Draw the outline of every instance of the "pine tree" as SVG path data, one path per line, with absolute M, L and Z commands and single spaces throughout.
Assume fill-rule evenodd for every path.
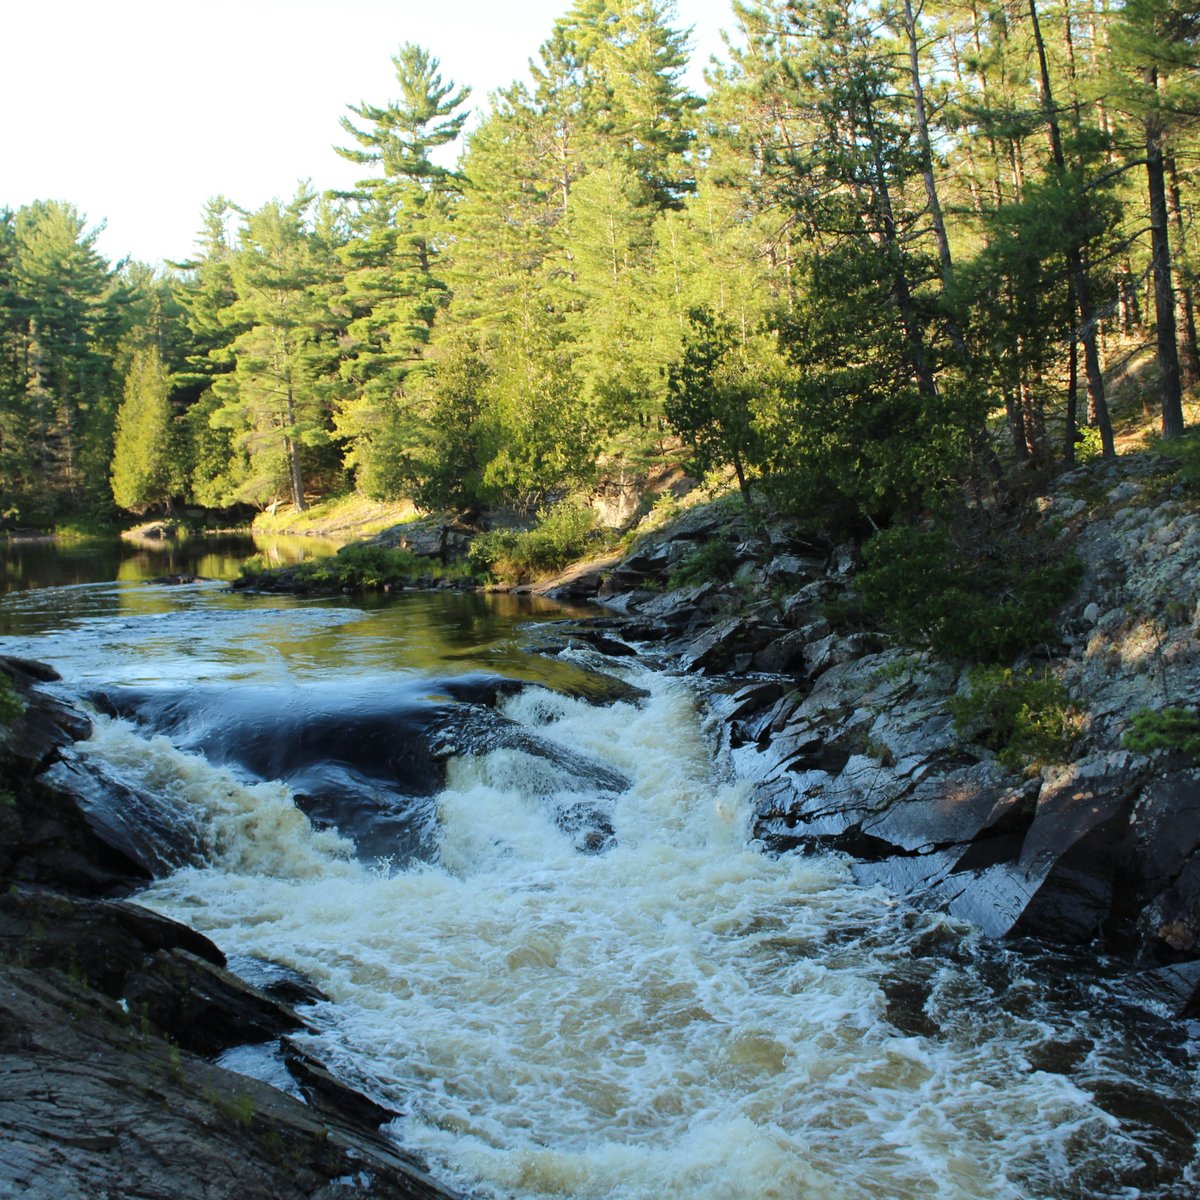
M 297 511 L 306 508 L 305 468 L 309 451 L 329 443 L 330 415 L 321 376 L 330 363 L 331 347 L 321 341 L 321 320 L 313 291 L 325 277 L 328 264 L 321 262 L 304 219 L 315 197 L 303 187 L 288 205 L 273 200 L 248 218 L 230 268 L 237 299 L 229 312 L 249 326 L 233 340 L 234 371 L 213 380 L 212 389 L 220 404 L 210 417 L 211 424 L 228 429 L 247 455 L 248 473 L 229 498 L 262 504 L 277 497 L 283 487 Z
M 1154 286 L 1156 340 L 1163 437 L 1181 437 L 1184 427 L 1172 263 L 1166 165 L 1174 138 L 1200 122 L 1200 106 L 1195 99 L 1200 88 L 1200 11 L 1186 0 L 1126 0 L 1112 31 L 1114 58 L 1121 72 L 1117 80 L 1118 104 L 1140 124 L 1142 137 L 1140 149 L 1145 159 L 1151 239 L 1151 263 Z
M 126 291 L 94 246 L 100 229 L 87 229 L 85 218 L 69 204 L 39 201 L 18 211 L 11 227 L 8 314 L 10 351 L 18 351 L 22 365 L 14 382 L 18 390 L 7 407 L 18 411 L 19 436 L 28 444 L 28 489 L 24 504 L 44 514 L 87 504 L 102 505 L 107 498 L 107 469 L 118 386 L 113 368 L 116 346 L 125 329 Z
M 459 137 L 467 114 L 461 111 L 470 91 L 442 80 L 439 61 L 417 45 L 405 44 L 392 59 L 401 96 L 382 108 L 364 103 L 350 108 L 361 124 L 344 117 L 341 124 L 358 145 L 337 151 L 349 160 L 378 168 L 382 173 L 361 182 L 352 197 L 356 206 L 350 237 L 343 246 L 344 273 L 342 299 L 348 317 L 341 340 L 343 390 L 337 406 L 336 430 L 347 443 L 346 465 L 356 470 L 359 486 L 373 496 L 393 495 L 403 472 L 400 461 L 414 428 L 405 390 L 406 376 L 418 364 L 447 292 L 438 261 L 448 236 L 448 225 L 460 182 L 452 171 L 434 162 L 430 156 Z
M 120 507 L 139 514 L 157 505 L 168 507 L 177 486 L 177 474 L 173 460 L 173 414 L 169 397 L 170 379 L 157 346 L 151 345 L 135 351 L 125 380 L 124 399 L 117 416 L 117 428 L 111 470 L 111 484 L 114 499 Z

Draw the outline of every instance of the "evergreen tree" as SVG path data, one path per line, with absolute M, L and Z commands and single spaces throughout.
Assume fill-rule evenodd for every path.
M 169 397 L 170 379 L 157 346 L 151 345 L 135 351 L 125 380 L 124 399 L 117 416 L 117 426 L 111 473 L 113 498 L 120 507 L 138 513 L 158 505 L 168 507 L 179 482 L 174 459 L 173 414 Z
M 405 44 L 392 59 L 401 96 L 382 108 L 364 103 L 350 108 L 361 124 L 344 117 L 341 124 L 358 145 L 337 151 L 354 162 L 377 167 L 382 173 L 360 183 L 353 198 L 357 206 L 350 237 L 343 246 L 343 301 L 348 317 L 342 338 L 342 377 L 346 385 L 337 406 L 336 429 L 347 444 L 346 465 L 356 470 L 359 484 L 370 495 L 392 496 L 403 475 L 404 446 L 415 433 L 404 381 L 420 359 L 447 291 L 438 266 L 459 184 L 456 175 L 430 157 L 459 137 L 467 114 L 461 111 L 470 91 L 443 81 L 438 60 L 417 45 Z
M 1140 124 L 1146 175 L 1150 226 L 1157 354 L 1163 437 L 1181 437 L 1184 427 L 1170 238 L 1167 171 L 1172 139 L 1200 122 L 1200 10 L 1186 0 L 1127 0 L 1112 30 L 1114 57 L 1123 71 L 1119 79 L 1118 104 Z
M 330 417 L 327 392 L 322 386 L 322 373 L 330 367 L 331 347 L 321 339 L 321 318 L 313 292 L 328 266 L 321 261 L 304 219 L 315 197 L 303 187 L 288 205 L 273 200 L 248 218 L 230 268 L 237 297 L 229 312 L 248 326 L 232 342 L 234 370 L 213 380 L 212 389 L 220 404 L 209 417 L 212 425 L 229 429 L 247 457 L 247 473 L 227 499 L 264 504 L 285 490 L 297 511 L 306 508 L 305 470 L 311 451 L 329 443 Z
M 26 446 L 19 465 L 18 508 L 39 517 L 86 504 L 103 505 L 107 499 L 107 470 L 118 387 L 113 366 L 117 344 L 125 329 L 128 294 L 94 246 L 99 229 L 87 230 L 85 219 L 69 204 L 39 201 L 18 211 L 6 234 L 8 260 L 5 322 L 10 363 L 20 362 L 11 372 L 7 408 L 12 434 Z
M 231 269 L 237 242 L 229 227 L 235 217 L 244 215 L 226 197 L 217 195 L 206 203 L 195 244 L 198 254 L 189 261 L 173 265 L 175 272 L 172 300 L 180 309 L 187 342 L 173 376 L 173 390 L 184 430 L 189 477 L 187 492 L 200 505 L 219 507 L 230 502 L 247 470 L 246 455 L 234 442 L 232 427 L 216 425 L 210 420 L 221 404 L 211 389 L 216 379 L 234 370 L 233 341 L 250 327 L 248 318 L 235 312 L 237 296 Z

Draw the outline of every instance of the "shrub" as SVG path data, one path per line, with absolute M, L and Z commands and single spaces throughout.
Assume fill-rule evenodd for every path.
M 430 576 L 458 578 L 471 577 L 470 569 L 460 565 L 445 566 L 402 549 L 392 549 L 366 544 L 353 544 L 343 547 L 333 556 L 316 559 L 265 573 L 292 581 L 298 588 L 319 591 L 349 589 L 353 591 L 376 591 L 388 586 L 404 586 Z M 264 574 L 261 558 L 255 557 L 242 565 L 242 576 L 253 579 Z
M 10 724 L 22 715 L 25 707 L 24 703 L 14 690 L 10 681 L 6 676 L 0 673 L 0 726 Z
M 1133 714 L 1131 726 L 1124 736 L 1122 743 L 1125 748 L 1141 753 L 1148 753 L 1162 749 L 1180 751 L 1192 757 L 1200 757 L 1200 712 L 1177 707 L 1169 707 L 1160 710 L 1142 709 Z
M 737 561 L 732 544 L 722 539 L 717 539 L 700 544 L 670 570 L 667 581 L 667 587 L 674 589 L 706 582 L 726 582 L 734 577 L 737 566 Z
M 1081 716 L 1063 685 L 1054 677 L 1040 674 L 1028 669 L 1019 671 L 995 666 L 983 666 L 973 669 L 968 676 L 969 691 L 948 701 L 947 707 L 959 736 L 977 741 L 996 752 L 1001 762 L 1014 769 L 1039 762 L 1062 761 L 1068 756 L 1080 730 Z
M 429 563 L 420 559 L 409 551 L 400 549 L 387 549 L 374 545 L 353 544 L 341 548 L 333 557 L 302 565 L 301 569 L 307 566 L 332 573 L 335 581 L 355 589 L 370 590 L 390 584 L 402 584 L 429 572 Z
M 948 530 L 899 526 L 878 533 L 863 546 L 865 567 L 856 580 L 866 613 L 910 644 L 930 646 L 936 653 L 951 659 L 991 663 L 1011 661 L 1019 652 L 1053 635 L 1057 611 L 1074 590 L 1082 574 L 1082 564 L 1043 535 L 1015 530 L 977 531 L 974 539 L 953 537 Z
M 1179 474 L 1183 482 L 1192 490 L 1200 489 L 1200 430 L 1193 429 L 1182 437 L 1163 444 L 1162 448 L 1179 462 Z
M 582 504 L 563 502 L 540 514 L 537 524 L 528 531 L 496 530 L 475 539 L 468 557 L 475 566 L 503 579 L 518 580 L 559 570 L 586 554 L 596 526 L 595 512 Z

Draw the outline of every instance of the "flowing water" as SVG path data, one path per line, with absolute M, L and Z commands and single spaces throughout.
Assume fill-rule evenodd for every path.
M 173 589 L 128 580 L 15 591 L 0 599 L 0 651 L 44 658 L 107 709 L 84 753 L 110 775 L 164 803 L 197 849 L 140 899 L 208 933 L 248 976 L 275 962 L 308 975 L 330 998 L 311 1009 L 313 1051 L 352 1083 L 401 1114 L 388 1131 L 426 1156 L 436 1173 L 475 1196 L 876 1200 L 1194 1197 L 1198 1082 L 1188 1033 L 1121 999 L 1124 986 L 1106 963 L 984 943 L 968 928 L 855 884 L 842 857 L 764 854 L 747 839 L 748 800 L 714 755 L 701 698 L 689 682 L 631 666 L 622 673 L 641 693 L 606 690 L 586 649 L 551 657 L 526 651 L 562 613 L 503 597 L 407 595 L 376 605 L 245 596 L 206 583 Z M 242 1051 L 226 1061 L 269 1078 L 279 1068 L 265 1055 Z M 434 749 L 415 758 L 405 740 L 424 738 Z

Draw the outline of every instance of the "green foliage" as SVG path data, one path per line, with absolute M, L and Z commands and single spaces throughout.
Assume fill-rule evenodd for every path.
M 151 346 L 135 351 L 125 382 L 124 399 L 117 417 L 117 430 L 111 468 L 111 483 L 114 500 L 120 507 L 140 514 L 154 505 L 165 504 L 178 489 L 178 468 L 172 445 L 172 412 L 168 397 L 169 379 L 157 347 Z
M 1082 465 L 1100 458 L 1103 452 L 1101 436 L 1099 429 L 1093 426 L 1084 426 L 1079 430 L 1075 448 L 1075 463 Z
M 470 562 L 500 579 L 518 581 L 558 570 L 587 554 L 596 525 L 594 510 L 570 501 L 559 504 L 541 514 L 536 525 L 528 531 L 495 530 L 476 539 L 470 550 Z
M 764 455 L 763 437 L 756 416 L 759 411 L 777 409 L 784 384 L 784 362 L 778 355 L 774 337 L 768 330 L 746 337 L 733 324 L 702 307 L 691 312 L 681 357 L 670 367 L 664 411 L 668 421 L 693 451 L 693 470 L 702 475 L 716 468 L 733 467 L 743 496 L 749 499 L 751 480 L 761 467 Z
M 4 675 L 0 673 L 0 725 L 10 724 L 21 716 L 25 709 L 24 701 L 16 694 L 9 679 Z
M 1139 753 L 1150 753 L 1161 749 L 1177 751 L 1193 757 L 1200 757 L 1200 712 L 1178 707 L 1170 707 L 1159 710 L 1142 709 L 1133 714 L 1130 728 L 1121 740 L 1124 747 Z
M 480 504 L 483 474 L 487 464 L 486 433 L 483 420 L 492 373 L 475 340 L 465 336 L 438 347 L 433 372 L 422 380 L 426 412 L 425 445 L 409 452 L 414 460 L 411 470 L 416 482 L 413 499 L 425 511 L 470 509 Z
M 1188 0 L 1132 0 L 1088 10 L 1082 42 L 1066 10 L 1042 26 L 1005 6 L 835 6 L 821 0 L 762 0 L 737 6 L 738 34 L 703 103 L 684 86 L 688 38 L 674 5 L 656 0 L 573 0 L 536 54 L 528 82 L 497 90 L 453 166 L 448 153 L 464 130 L 468 89 L 444 79 L 436 58 L 408 43 L 394 57 L 396 100 L 348 107 L 341 154 L 371 176 L 338 197 L 301 194 L 248 213 L 219 196 L 206 205 L 195 259 L 163 271 L 104 263 L 82 216 L 68 204 L 42 201 L 0 215 L 0 521 L 40 526 L 107 503 L 109 483 L 123 505 L 306 502 L 349 485 L 374 498 L 412 497 L 423 508 L 535 510 L 608 474 L 626 484 L 661 475 L 687 453 L 699 474 L 731 469 L 756 501 L 851 534 L 916 520 L 970 483 L 981 506 L 1002 492 L 1002 461 L 987 432 L 1005 412 L 1013 456 L 1040 466 L 1057 452 L 1062 386 L 1081 340 L 1084 376 L 1098 377 L 1093 341 L 1099 313 L 1114 339 L 1150 340 L 1150 315 L 1134 281 L 1158 277 L 1154 323 L 1161 356 L 1175 317 L 1163 304 L 1175 279 L 1182 313 L 1195 298 L 1196 88 L 1200 23 Z M 900 612 L 897 621 L 952 652 L 1002 658 L 1046 626 L 1032 593 L 967 553 L 967 580 L 929 564 L 944 611 Z M 1142 170 L 1153 162 L 1168 191 L 1144 238 Z
M 1040 675 L 1029 669 L 1019 671 L 995 666 L 980 666 L 968 674 L 968 692 L 950 700 L 947 706 L 959 736 L 977 741 L 996 752 L 1001 762 L 1014 769 L 1037 763 L 1062 761 L 1068 756 L 1080 730 L 1080 714 L 1062 683 L 1050 675 Z
M 283 570 L 283 574 L 297 585 L 298 590 L 366 592 L 411 585 L 432 578 L 470 578 L 470 570 L 461 566 L 445 566 L 403 549 L 392 549 L 366 544 L 354 544 L 342 548 L 332 557 L 313 560 Z M 242 569 L 245 576 L 262 574 L 255 566 L 248 565 Z
M 242 329 L 229 345 L 235 369 L 213 379 L 212 390 L 220 403 L 208 418 L 214 427 L 229 430 L 233 445 L 242 452 L 245 471 L 223 502 L 244 501 L 262 506 L 286 493 L 297 510 L 305 508 L 306 479 L 320 462 L 320 449 L 329 444 L 332 419 L 330 396 L 334 352 L 331 330 L 324 324 L 327 308 L 318 294 L 334 269 L 329 251 L 312 218 L 313 194 L 302 187 L 289 204 L 272 201 L 246 219 L 239 248 L 230 265 L 236 300 L 228 313 Z
M 668 575 L 667 586 L 672 589 L 685 587 L 707 582 L 727 582 L 732 579 L 738 565 L 733 546 L 728 541 L 719 538 L 701 544 L 695 548 L 683 559 L 672 568 Z
M 969 531 L 957 539 L 946 529 L 900 525 L 876 534 L 864 546 L 865 567 L 857 579 L 866 614 L 911 644 L 927 645 L 944 658 L 993 663 L 1009 661 L 1024 649 L 1053 636 L 1055 615 L 1080 581 L 1082 564 L 1036 531 L 997 528 Z
M 967 475 L 969 431 L 982 423 L 984 407 L 974 387 L 961 377 L 949 376 L 934 386 L 916 375 L 911 362 L 913 347 L 893 308 L 894 275 L 891 264 L 871 246 L 849 240 L 805 259 L 797 267 L 804 291 L 781 325 L 780 340 L 791 382 L 761 422 L 769 460 L 768 490 L 777 504 L 789 511 L 849 529 L 907 518 L 953 491 Z
M 1195 491 L 1200 490 L 1200 430 L 1193 429 L 1181 437 L 1159 445 L 1159 449 L 1177 461 L 1179 465 L 1178 470 L 1180 478 L 1189 489 Z
M 333 556 L 312 560 L 294 566 L 264 572 L 261 561 L 249 560 L 242 566 L 242 577 L 253 582 L 267 575 L 276 578 L 290 590 L 322 592 L 369 592 L 425 584 L 433 579 L 470 580 L 474 578 L 471 568 L 465 564 L 444 564 L 402 549 L 391 549 L 368 544 L 353 544 L 344 547 Z

